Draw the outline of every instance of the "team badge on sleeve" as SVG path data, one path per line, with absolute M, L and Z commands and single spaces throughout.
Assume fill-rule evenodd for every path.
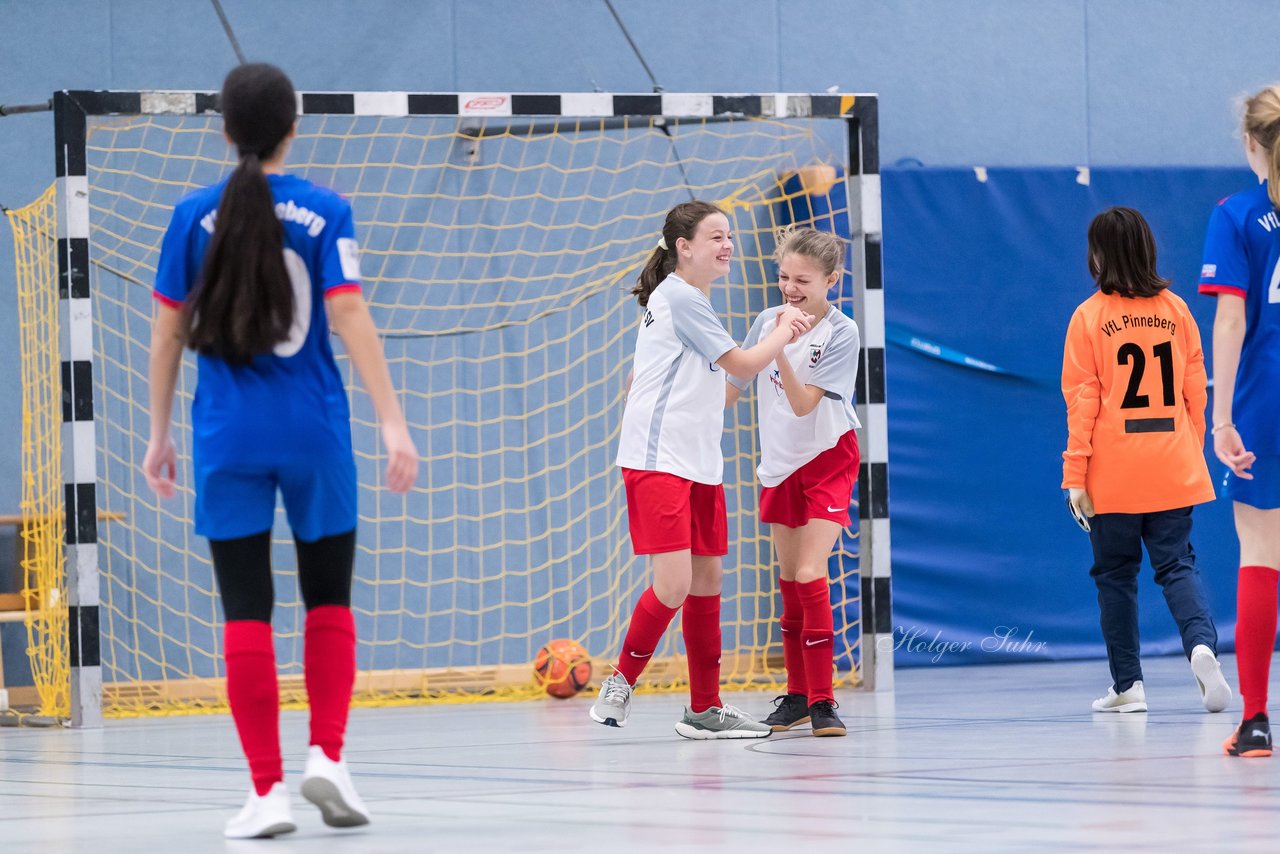
M 814 344 L 809 346 L 809 365 L 812 367 L 816 365 L 821 357 L 823 350 L 822 345 L 818 344 Z
M 1216 264 L 1203 264 L 1201 272 L 1201 279 L 1207 279 L 1215 277 L 1216 273 Z
M 357 241 L 351 238 L 338 238 L 336 242 L 344 278 L 352 282 L 359 282 L 361 278 L 359 260 L 359 253 Z

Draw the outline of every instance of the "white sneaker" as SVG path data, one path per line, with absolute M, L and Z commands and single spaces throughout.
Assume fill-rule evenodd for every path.
M 1133 712 L 1144 712 L 1148 711 L 1143 683 L 1139 680 L 1123 693 L 1117 694 L 1113 686 L 1109 687 L 1106 695 L 1094 701 L 1092 705 L 1093 712 L 1116 712 L 1120 713 Z
M 1210 712 L 1220 712 L 1227 708 L 1232 698 L 1232 692 L 1221 671 L 1221 666 L 1213 652 L 1208 646 L 1201 644 L 1193 648 L 1190 660 L 1192 670 L 1199 687 L 1204 707 Z
M 226 823 L 224 834 L 226 838 L 240 839 L 249 838 L 268 838 L 295 831 L 296 827 L 292 817 L 289 793 L 283 782 L 277 782 L 265 796 L 260 796 L 251 788 L 246 803 L 240 812 Z
M 370 823 L 369 811 L 355 790 L 345 760 L 334 762 L 327 757 L 321 747 L 313 745 L 309 750 L 301 792 L 304 797 L 320 809 L 325 824 L 334 827 L 353 827 Z

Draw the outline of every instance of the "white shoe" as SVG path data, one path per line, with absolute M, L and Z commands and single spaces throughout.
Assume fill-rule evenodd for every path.
M 334 827 L 355 827 L 370 823 L 369 811 L 355 790 L 345 760 L 334 762 L 327 757 L 321 747 L 313 745 L 309 750 L 301 792 L 304 797 L 320 809 L 325 824 Z
M 260 796 L 251 788 L 247 801 L 241 811 L 226 823 L 224 834 L 226 838 L 240 839 L 249 838 L 268 838 L 295 831 L 296 825 L 293 820 L 288 790 L 283 782 L 277 782 L 265 796 Z
M 1144 712 L 1148 711 L 1143 683 L 1139 680 L 1123 693 L 1117 694 L 1113 686 L 1108 688 L 1107 695 L 1092 702 L 1092 710 L 1098 712 L 1116 712 L 1120 713 L 1133 712 Z
M 1193 648 L 1190 660 L 1192 669 L 1200 690 L 1204 707 L 1210 712 L 1220 712 L 1227 708 L 1232 698 L 1232 692 L 1221 671 L 1221 666 L 1213 652 L 1208 646 L 1201 644 Z

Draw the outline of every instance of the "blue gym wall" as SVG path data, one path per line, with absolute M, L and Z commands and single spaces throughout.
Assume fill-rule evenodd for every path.
M 1088 292 L 1080 258 L 1084 224 L 1098 206 L 1124 200 L 1143 204 L 1161 236 L 1165 272 L 1193 304 L 1207 334 L 1208 305 L 1189 295 L 1203 227 L 1211 202 L 1243 184 L 1232 98 L 1280 77 L 1271 30 L 1252 24 L 1275 12 L 1267 0 L 1038 0 L 898 0 L 892 3 L 839 0 L 615 0 L 661 85 L 671 91 L 870 91 L 880 93 L 887 309 L 890 323 L 1012 370 L 1015 377 L 979 376 L 894 345 L 889 362 L 896 625 L 961 642 L 1012 622 L 1048 641 L 1043 655 L 1097 655 L 1083 539 L 1064 524 L 1054 477 L 1063 425 L 1051 378 L 1068 310 Z M 647 91 L 651 84 L 601 0 L 222 0 L 246 54 L 281 64 L 304 90 Z M 33 103 L 62 88 L 215 89 L 235 58 L 210 3 L 196 0 L 0 0 L 0 104 Z M 0 118 L 0 203 L 14 208 L 32 199 L 53 177 L 51 118 L 48 113 Z M 1198 540 L 1222 629 L 1232 614 L 1234 543 L 1221 506 L 1198 512 Z M 20 388 L 13 368 L 0 377 L 0 513 L 18 509 Z M 16 365 L 18 352 L 9 232 L 0 237 L 0 364 Z M 22 681 L 21 636 L 6 628 L 9 681 Z M 1168 650 L 1171 626 L 1156 600 L 1147 635 Z M 1094 167 L 1089 185 L 1076 183 L 1078 165 Z M 987 184 L 978 183 L 973 166 L 993 167 Z M 931 653 L 903 654 L 899 661 L 929 661 Z M 0 538 L 0 581 L 10 550 Z

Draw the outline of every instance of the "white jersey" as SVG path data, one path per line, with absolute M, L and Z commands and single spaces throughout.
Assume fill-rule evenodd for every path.
M 721 440 L 723 429 L 726 373 L 714 363 L 737 346 L 718 319 L 706 295 L 672 273 L 650 295 L 638 332 L 634 362 L 634 375 L 624 409 L 617 465 L 631 469 L 666 472 L 698 483 L 719 484 L 724 480 Z
M 814 410 L 804 417 L 796 417 L 786 396 L 777 367 L 771 366 L 757 376 L 757 399 L 761 439 L 761 462 L 757 470 L 760 481 L 765 487 L 776 487 L 797 470 L 823 452 L 835 446 L 842 434 L 861 426 L 856 415 L 853 402 L 860 348 L 859 330 L 853 321 L 832 305 L 824 317 L 795 342 L 786 346 L 783 352 L 801 384 L 815 386 L 826 391 Z M 779 307 L 765 309 L 755 320 L 742 347 L 748 348 L 767 337 L 776 327 Z M 732 376 L 728 379 L 743 390 L 752 380 Z

